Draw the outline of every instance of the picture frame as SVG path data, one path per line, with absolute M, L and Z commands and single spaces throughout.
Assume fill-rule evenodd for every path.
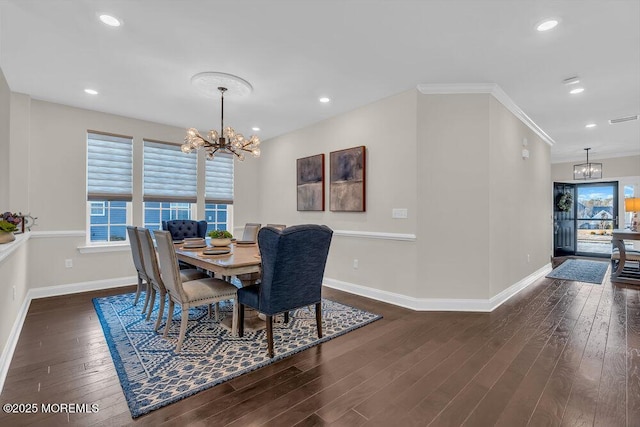
M 330 154 L 330 210 L 336 212 L 366 212 L 366 146 L 355 147 L 332 152 Z
M 296 167 L 297 177 L 296 181 L 297 185 L 297 211 L 325 211 L 325 181 L 324 177 L 325 159 L 325 154 L 319 154 L 298 159 Z

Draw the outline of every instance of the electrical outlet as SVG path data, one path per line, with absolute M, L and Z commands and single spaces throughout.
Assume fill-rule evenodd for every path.
M 65 259 L 65 267 L 68 268 L 72 268 L 73 266 L 73 260 L 71 259 Z
M 14 286 L 12 287 L 13 293 L 13 301 L 15 301 L 16 297 L 16 287 Z
M 353 262 L 353 269 L 358 269 L 359 262 L 358 259 L 354 259 Z
M 530 254 L 527 254 L 527 261 L 529 264 L 530 260 Z

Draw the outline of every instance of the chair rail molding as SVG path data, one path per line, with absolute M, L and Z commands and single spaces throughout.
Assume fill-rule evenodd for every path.
M 398 233 L 380 232 L 362 231 L 350 230 L 334 230 L 334 236 L 346 237 L 359 238 L 378 239 L 385 240 L 408 241 L 416 241 L 417 238 L 415 234 L 406 234 Z
M 52 230 L 50 231 L 34 231 L 30 232 L 33 238 L 51 238 L 72 237 L 85 237 L 87 231 L 83 230 Z

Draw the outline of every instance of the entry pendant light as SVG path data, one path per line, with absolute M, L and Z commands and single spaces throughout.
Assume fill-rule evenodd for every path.
M 245 152 L 250 154 L 256 157 L 260 157 L 260 139 L 254 134 L 248 140 L 241 133 L 237 133 L 231 126 L 224 127 L 224 94 L 228 89 L 224 87 L 217 87 L 221 94 L 221 131 L 210 130 L 206 137 L 202 136 L 196 128 L 191 128 L 187 130 L 187 134 L 181 147 L 181 151 L 185 153 L 190 153 L 195 150 L 202 149 L 206 151 L 206 159 L 213 160 L 216 153 L 221 152 L 233 153 L 242 162 L 245 157 Z
M 597 163 L 589 162 L 589 150 L 592 148 L 585 148 L 586 154 L 586 163 L 574 165 L 573 170 L 574 180 L 579 180 L 602 179 L 602 163 Z

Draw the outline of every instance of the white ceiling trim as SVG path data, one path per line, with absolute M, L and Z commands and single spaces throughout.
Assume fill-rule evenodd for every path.
M 496 83 L 463 83 L 461 84 L 417 84 L 418 91 L 424 94 L 490 94 L 499 102 L 549 145 L 553 146 L 556 142 L 543 130 L 525 113 L 515 103 Z

